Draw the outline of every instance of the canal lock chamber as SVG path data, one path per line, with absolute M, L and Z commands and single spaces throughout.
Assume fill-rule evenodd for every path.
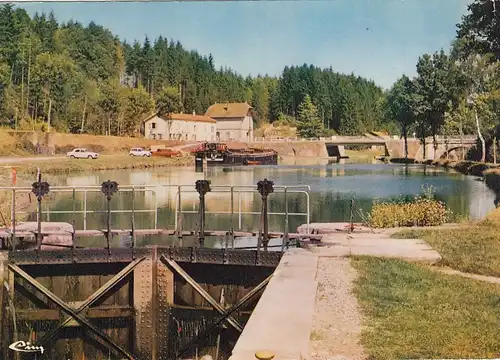
M 34 359 L 34 354 L 18 353 L 18 358 L 8 345 L 20 340 L 42 345 L 45 353 L 37 355 L 36 359 L 169 359 L 196 359 L 208 354 L 215 360 L 227 360 L 260 297 L 282 254 L 277 252 L 268 253 L 274 259 L 256 264 L 257 252 L 240 250 L 231 255 L 230 263 L 210 263 L 210 254 L 194 259 L 183 256 L 169 256 L 167 249 L 154 248 L 136 249 L 133 259 L 124 260 L 125 256 L 117 251 L 106 259 L 107 249 L 77 249 L 76 262 L 71 260 L 71 250 L 45 251 L 42 258 L 36 258 L 36 251 L 19 251 L 4 264 L 4 281 L 10 285 L 1 289 L 2 313 L 1 359 Z M 215 254 L 223 251 L 210 249 Z M 219 253 L 211 259 L 218 259 Z

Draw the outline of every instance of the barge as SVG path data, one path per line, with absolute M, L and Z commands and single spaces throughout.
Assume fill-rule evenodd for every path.
M 207 166 L 213 166 L 222 165 L 226 166 L 257 165 L 278 165 L 278 153 L 272 149 L 249 148 L 241 149 L 232 149 L 223 143 L 207 143 L 209 142 L 203 144 L 193 151 L 197 161 L 201 161 L 206 159 Z

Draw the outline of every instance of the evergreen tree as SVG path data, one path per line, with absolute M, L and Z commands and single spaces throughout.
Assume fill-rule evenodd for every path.
M 317 107 L 313 104 L 309 95 L 305 95 L 303 102 L 299 105 L 298 112 L 298 124 L 297 129 L 300 136 L 306 138 L 317 138 L 322 136 L 324 131 L 324 127 L 322 122 L 318 115 Z
M 279 116 L 287 118 L 299 116 L 299 105 L 305 101 L 307 94 L 316 107 L 315 116 L 325 127 L 352 134 L 386 125 L 386 119 L 378 117 L 377 108 L 385 94 L 374 83 L 363 78 L 335 73 L 332 69 L 321 69 L 312 65 L 287 66 L 279 77 L 260 76 L 244 78 L 228 67 L 215 68 L 215 60 L 212 54 L 204 55 L 184 49 L 180 42 L 159 35 L 153 42 L 149 36 L 141 43 L 129 44 L 121 41 L 107 29 L 93 22 L 85 26 L 72 20 L 64 24 L 56 22 L 54 14 L 35 14 L 32 18 L 23 10 L 8 4 L 0 5 L 0 122 L 13 126 L 24 119 L 29 129 L 49 121 L 60 131 L 138 135 L 137 129 L 143 115 L 142 109 L 148 109 L 152 106 L 165 113 L 181 111 L 203 113 L 215 102 L 249 102 L 255 110 L 255 120 L 259 125 L 274 120 Z

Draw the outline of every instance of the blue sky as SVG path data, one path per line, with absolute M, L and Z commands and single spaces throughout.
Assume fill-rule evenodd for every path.
M 279 75 L 285 65 L 314 64 L 321 67 L 331 67 L 336 71 L 364 76 L 387 88 L 403 73 L 413 77 L 418 56 L 426 52 L 433 52 L 441 48 L 448 49 L 456 31 L 456 26 L 471 0 L 347 0 L 313 1 L 302 1 L 164 2 L 84 3 L 69 2 L 19 3 L 30 14 L 53 11 L 60 22 L 73 19 L 86 24 L 92 20 L 110 29 L 113 33 L 130 42 L 136 39 L 142 41 L 147 34 L 151 40 L 160 35 L 178 40 L 188 49 L 195 49 L 204 54 L 212 53 L 217 66 L 228 66 L 244 76 L 262 74 Z

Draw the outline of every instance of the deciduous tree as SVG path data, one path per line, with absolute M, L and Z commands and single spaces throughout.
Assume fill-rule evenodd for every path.
M 396 81 L 388 95 L 387 100 L 389 113 L 398 123 L 401 129 L 401 133 L 404 139 L 405 158 L 408 158 L 408 132 L 416 125 L 415 102 L 415 94 L 416 90 L 415 85 L 407 76 L 403 76 Z

